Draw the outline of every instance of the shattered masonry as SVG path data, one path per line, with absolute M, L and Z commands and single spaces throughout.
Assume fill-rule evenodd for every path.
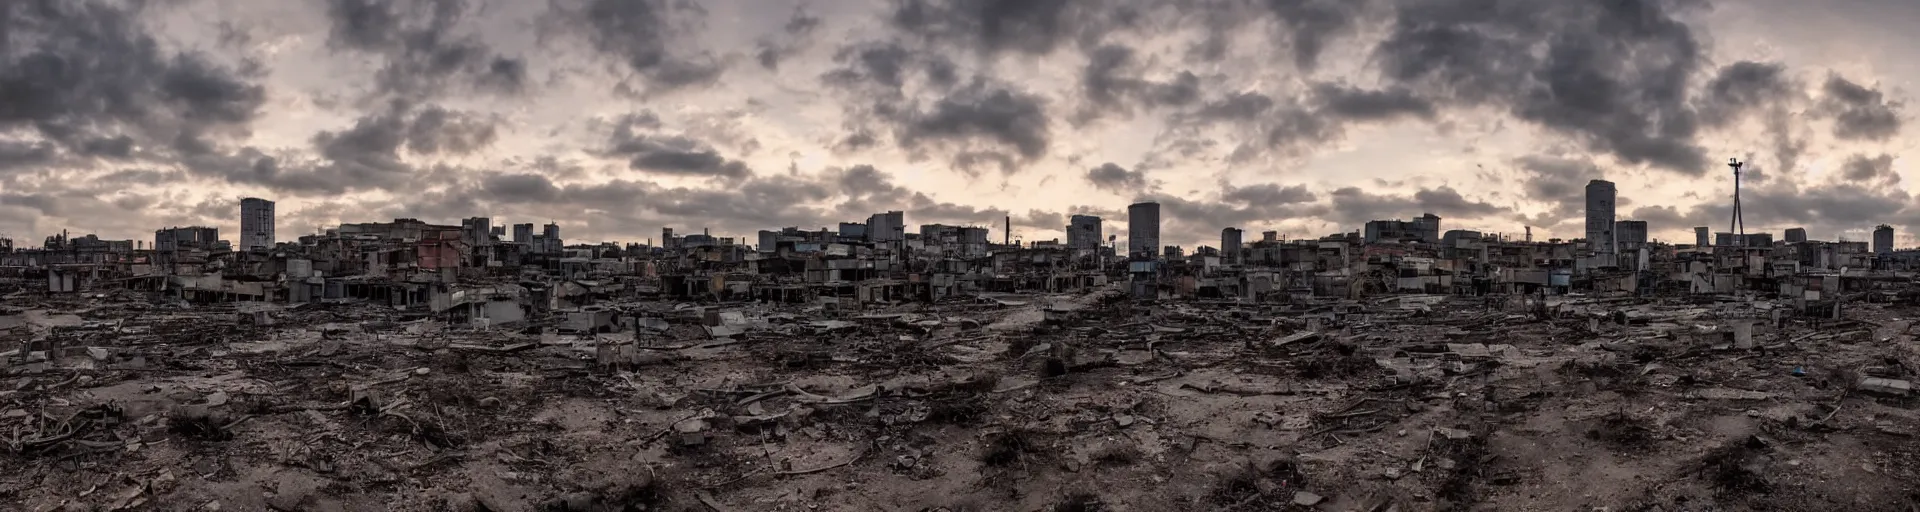
M 1606 251 L 1581 242 L 1516 240 L 1464 230 L 1440 232 L 1438 217 L 1370 224 L 1366 231 L 1297 241 L 1224 229 L 1221 249 L 1160 247 L 1158 221 L 1126 227 L 1151 243 L 1114 245 L 1095 217 L 1075 217 L 1067 243 L 996 244 L 982 227 L 928 225 L 909 233 L 899 211 L 835 229 L 761 231 L 752 248 L 732 238 L 664 231 L 660 246 L 564 245 L 558 225 L 500 224 L 481 216 L 444 226 L 411 219 L 343 226 L 269 249 L 225 244 L 211 228 L 166 228 L 143 250 L 62 234 L 44 250 L 0 249 L 1 496 L 20 510 L 364 510 L 453 511 L 618 510 L 1878 510 L 1913 501 L 1920 475 L 1913 325 L 1920 308 L 1912 255 L 1844 241 L 1682 247 L 1646 241 L 1645 227 L 1602 216 L 1589 224 L 1610 231 Z

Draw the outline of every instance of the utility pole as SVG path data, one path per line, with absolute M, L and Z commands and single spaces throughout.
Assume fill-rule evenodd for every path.
M 1744 246 L 1748 245 L 1744 235 L 1744 222 L 1742 218 L 1742 210 L 1740 198 L 1740 181 L 1741 169 L 1744 163 L 1735 158 L 1730 158 L 1728 164 L 1732 169 L 1734 177 L 1734 189 L 1733 204 L 1729 230 L 1734 236 L 1738 246 Z

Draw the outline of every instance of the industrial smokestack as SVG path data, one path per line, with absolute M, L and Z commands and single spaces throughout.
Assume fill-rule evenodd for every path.
M 1003 245 L 1010 245 L 1011 225 L 1010 215 L 1005 217 L 1005 231 L 1003 234 Z

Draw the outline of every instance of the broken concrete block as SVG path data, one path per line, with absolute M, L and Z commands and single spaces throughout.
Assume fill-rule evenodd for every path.
M 638 327 L 653 331 L 667 331 L 671 326 L 665 319 L 648 317 L 635 318 L 635 323 Z
M 1465 344 L 1447 344 L 1449 352 L 1465 359 L 1487 359 L 1492 357 L 1492 353 L 1487 345 L 1478 343 L 1467 343 Z
M 1299 491 L 1294 495 L 1293 504 L 1304 507 L 1312 507 L 1324 501 L 1324 497 L 1317 494 L 1305 491 Z
M 1748 319 L 1737 319 L 1730 321 L 1735 348 L 1740 349 L 1749 349 L 1753 348 L 1754 344 L 1752 333 L 1753 321 Z
M 1910 381 L 1898 379 L 1892 379 L 1873 377 L 1866 377 L 1861 379 L 1857 387 L 1861 391 L 1873 394 L 1902 397 L 1912 394 L 1913 385 Z
M 1317 341 L 1321 337 L 1320 333 L 1312 331 L 1306 331 L 1293 334 L 1273 341 L 1272 345 L 1276 347 L 1285 346 L 1296 343 Z
M 111 353 L 106 347 L 87 347 L 86 349 L 89 356 L 93 359 L 99 361 L 106 361 L 110 359 Z

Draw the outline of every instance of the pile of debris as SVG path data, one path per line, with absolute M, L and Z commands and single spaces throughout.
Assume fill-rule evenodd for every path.
M 399 315 L 389 308 L 352 304 L 178 309 L 108 295 L 69 305 L 17 299 L 0 312 L 5 385 L 0 391 L 0 497 L 26 510 L 1075 510 L 1531 510 L 1751 508 L 1864 510 L 1915 499 L 1920 466 L 1913 382 L 1920 359 L 1909 330 L 1920 310 L 1900 303 L 1850 305 L 1842 319 L 1776 316 L 1751 303 L 1684 303 L 1664 299 L 1530 300 L 1447 297 L 1296 304 L 1158 303 L 1102 291 L 1080 295 L 1010 296 L 890 306 L 850 314 L 807 304 L 639 302 L 537 320 L 511 330 Z

